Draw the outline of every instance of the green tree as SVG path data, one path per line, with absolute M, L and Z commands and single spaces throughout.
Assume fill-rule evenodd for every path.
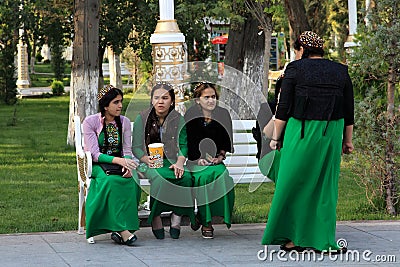
M 371 203 L 382 203 L 388 213 L 392 215 L 399 214 L 400 186 L 399 176 L 400 168 L 398 161 L 400 154 L 400 142 L 398 138 L 400 129 L 399 108 L 398 91 L 400 72 L 400 1 L 382 0 L 376 2 L 375 8 L 370 11 L 370 17 L 371 25 L 367 27 L 359 27 L 359 35 L 357 36 L 360 46 L 354 48 L 354 52 L 349 60 L 357 95 L 360 99 L 358 122 L 356 122 L 356 135 L 357 147 L 366 162 L 361 162 L 355 166 L 358 173 L 366 178 L 367 195 L 371 196 Z
M 99 63 L 99 87 L 103 87 L 104 81 L 102 67 L 101 68 L 103 59 L 107 47 L 111 47 L 113 52 L 117 55 L 121 54 L 123 50 L 128 44 L 131 41 L 129 37 L 133 37 L 131 34 L 134 28 L 135 17 L 144 15 L 137 12 L 138 10 L 138 3 L 143 1 L 129 0 L 102 0 L 100 7 L 99 43 L 98 53 Z
M 73 0 L 55 0 L 50 4 L 48 3 L 43 10 L 43 16 L 41 22 L 43 29 L 44 34 L 51 50 L 51 57 L 52 55 L 51 63 L 53 71 L 54 71 L 56 80 L 62 81 L 64 77 L 65 65 L 65 60 L 63 57 L 63 53 L 66 46 L 70 43 L 72 36 L 72 25 L 73 21 L 72 17 L 73 11 Z
M 18 39 L 18 30 L 20 26 L 19 11 L 19 2 L 11 0 L 12 1 L 5 0 L 4 4 L 0 5 L 0 101 L 4 102 L 7 104 L 14 104 L 16 100 L 17 88 L 16 89 L 15 67 L 14 62 Z M 9 19 L 11 18 L 17 18 L 15 19 Z

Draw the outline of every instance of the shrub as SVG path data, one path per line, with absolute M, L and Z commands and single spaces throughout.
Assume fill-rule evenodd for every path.
M 52 90 L 53 95 L 59 96 L 64 94 L 65 90 L 64 92 L 64 86 L 63 82 L 59 81 L 55 80 L 57 81 L 53 81 L 52 86 L 51 84 Z

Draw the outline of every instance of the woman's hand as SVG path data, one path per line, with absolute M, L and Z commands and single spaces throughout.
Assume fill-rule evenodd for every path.
M 174 170 L 175 177 L 178 179 L 182 178 L 182 177 L 184 173 L 184 169 L 183 164 L 178 161 L 174 164 L 172 164 L 169 168 Z
M 136 169 L 139 164 L 135 161 L 131 159 L 127 158 L 124 158 L 125 162 L 124 166 L 122 166 L 126 169 L 133 170 L 131 169 Z
M 150 157 L 146 155 L 145 155 L 139 160 L 142 162 L 143 162 L 149 166 L 153 164 L 154 164 L 154 160 L 150 159 Z
M 209 162 L 207 160 L 203 159 L 199 159 L 197 163 L 199 166 L 204 166 L 209 165 Z
M 217 157 L 212 159 L 211 162 L 214 166 L 215 165 L 219 164 L 223 161 L 224 157 L 225 156 L 220 155 Z
M 348 154 L 352 153 L 352 152 L 354 149 L 354 147 L 351 141 L 349 142 L 343 142 L 342 147 L 342 153 L 344 154 Z
M 117 164 L 121 166 L 126 169 L 132 170 L 137 168 L 138 164 L 137 162 L 131 159 L 127 158 L 118 157 L 114 157 L 113 161 L 112 162 L 113 164 Z
M 132 174 L 131 169 L 123 167 L 122 170 L 123 174 L 122 177 L 127 178 L 131 178 L 132 176 Z
M 272 150 L 276 150 L 280 151 L 280 150 L 282 146 L 282 142 L 277 140 L 271 140 L 270 143 L 270 147 Z

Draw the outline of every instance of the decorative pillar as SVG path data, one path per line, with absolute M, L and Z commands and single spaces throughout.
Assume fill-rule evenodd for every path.
M 350 48 L 358 45 L 353 41 L 355 35 L 357 31 L 357 5 L 356 0 L 348 0 L 348 4 L 349 22 L 349 34 L 347 40 L 344 45 L 345 48 Z
M 29 88 L 30 86 L 29 74 L 28 65 L 28 61 L 27 44 L 23 43 L 22 38 L 24 31 L 25 30 L 21 29 L 19 31 L 19 42 L 17 46 L 18 52 L 17 62 L 18 70 L 17 80 L 16 84 L 18 88 Z
M 156 82 L 161 81 L 170 83 L 174 86 L 176 97 L 176 110 L 182 114 L 185 113 L 184 101 L 183 74 L 184 73 L 183 64 L 185 60 L 185 49 L 184 51 L 185 36 L 180 31 L 177 23 L 174 17 L 174 4 L 173 0 L 159 0 L 160 19 L 157 24 L 156 28 L 150 39 L 150 43 L 152 44 L 153 68 L 154 79 Z

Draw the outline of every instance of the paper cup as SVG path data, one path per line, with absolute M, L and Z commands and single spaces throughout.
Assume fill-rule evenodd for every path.
M 149 151 L 149 158 L 154 161 L 152 165 L 151 163 L 149 166 L 149 168 L 159 168 L 163 167 L 163 150 L 164 144 L 160 143 L 153 143 L 148 145 Z

